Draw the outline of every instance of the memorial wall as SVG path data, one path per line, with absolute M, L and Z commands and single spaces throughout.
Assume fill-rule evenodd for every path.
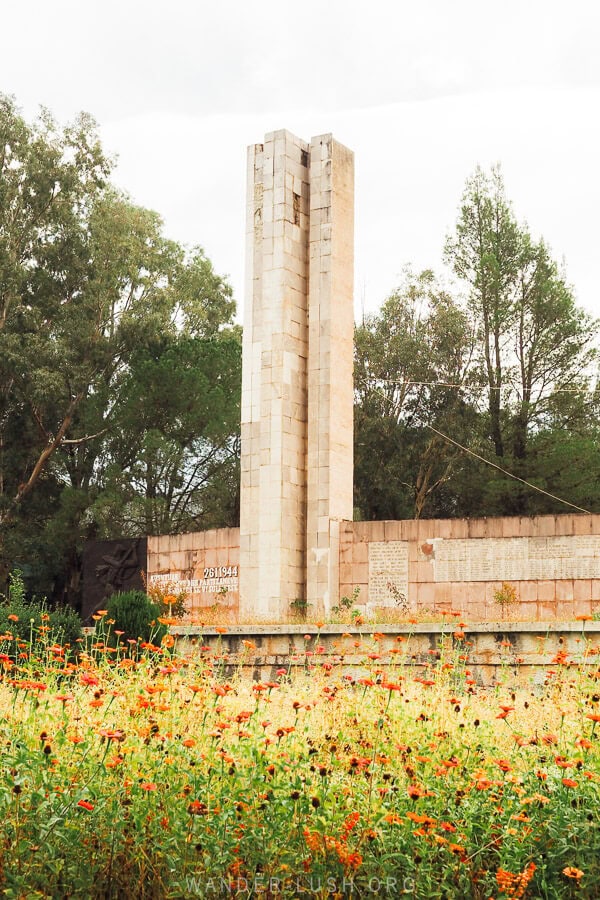
M 538 620 L 589 615 L 600 605 L 600 515 L 561 515 L 557 516 L 491 518 L 487 519 L 340 523 L 340 597 L 356 595 L 356 602 L 367 611 L 374 609 L 401 609 L 438 614 L 450 610 L 462 611 L 470 621 L 488 621 L 502 615 L 502 605 L 497 598 L 508 584 L 514 593 L 509 614 L 519 619 Z
M 460 611 L 470 622 L 495 620 L 503 614 L 495 595 L 508 583 L 515 591 L 509 615 L 533 621 L 589 615 L 600 606 L 600 516 L 565 515 L 528 518 L 513 518 L 339 523 L 339 584 L 329 606 L 338 605 L 340 597 L 354 597 L 355 605 L 370 614 L 374 610 L 439 614 L 451 610 Z M 214 531 L 148 538 L 148 583 L 175 594 L 185 593 L 189 619 L 200 619 L 209 608 L 234 620 L 239 609 L 239 529 L 222 529 Z
M 174 535 L 148 537 L 147 564 L 147 580 L 149 589 L 158 587 L 163 594 L 185 595 L 186 601 L 187 619 L 196 620 L 210 608 L 214 613 L 223 612 L 227 618 L 235 617 L 239 607 L 239 565 L 240 551 L 239 528 L 230 528 Z

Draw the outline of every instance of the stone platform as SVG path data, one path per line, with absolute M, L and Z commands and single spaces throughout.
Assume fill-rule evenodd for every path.
M 226 676 L 239 669 L 258 680 L 276 680 L 278 668 L 320 667 L 325 663 L 346 674 L 364 676 L 367 672 L 380 670 L 392 680 L 391 670 L 409 679 L 420 676 L 439 659 L 467 666 L 475 682 L 481 685 L 492 685 L 505 680 L 522 686 L 543 684 L 549 670 L 566 672 L 581 663 L 594 669 L 600 668 L 600 621 L 551 622 L 518 622 L 500 621 L 460 627 L 450 623 L 389 624 L 364 626 L 328 624 L 320 627 L 311 624 L 232 626 L 223 629 L 186 625 L 174 626 L 170 629 L 176 640 L 176 651 L 184 655 L 199 652 L 219 656 Z

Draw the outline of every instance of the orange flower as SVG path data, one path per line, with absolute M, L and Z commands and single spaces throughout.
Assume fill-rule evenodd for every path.
M 207 813 L 207 808 L 206 804 L 198 800 L 194 800 L 189 803 L 188 808 L 188 813 L 191 815 L 201 815 Z
M 149 782 L 145 782 L 140 785 L 140 786 L 142 790 L 149 792 L 156 791 L 157 787 L 156 783 Z
M 212 687 L 214 692 L 217 696 L 226 696 L 227 692 L 227 690 L 225 686 L 220 685 L 216 685 Z
M 19 619 L 18 615 L 10 613 L 7 617 L 8 620 L 13 622 L 17 622 L 20 620 Z
M 419 814 L 409 811 L 406 815 L 406 817 L 417 824 L 434 825 L 436 821 L 435 819 L 423 814 Z
M 572 866 L 568 866 L 563 869 L 562 872 L 566 877 L 574 879 L 579 882 L 583 876 L 583 871 L 577 868 Z
M 93 804 L 88 801 L 83 800 L 79 800 L 77 804 L 77 806 L 87 810 L 91 812 L 94 808 L 94 804 Z
M 161 641 L 161 645 L 166 648 L 170 648 L 174 646 L 175 642 L 173 635 L 167 634 L 163 636 Z
M 414 800 L 418 799 L 424 795 L 424 791 L 419 785 L 413 784 L 408 787 L 408 794 L 410 798 Z
M 577 787 L 578 783 L 576 780 L 569 778 L 563 778 L 562 781 L 563 785 L 569 788 L 572 788 Z
M 395 813 L 389 813 L 384 816 L 385 821 L 391 824 L 401 824 L 403 820 Z
M 103 738 L 109 741 L 114 740 L 120 742 L 124 741 L 126 736 L 122 730 L 118 729 L 101 729 L 98 734 Z
M 496 874 L 496 878 L 499 889 L 508 896 L 516 898 L 520 898 L 524 897 L 527 887 L 535 874 L 536 866 L 532 861 L 522 872 L 515 873 L 499 868 Z
M 449 843 L 448 846 L 448 850 L 453 853 L 457 854 L 461 854 L 464 853 L 465 849 L 463 846 L 453 843 Z

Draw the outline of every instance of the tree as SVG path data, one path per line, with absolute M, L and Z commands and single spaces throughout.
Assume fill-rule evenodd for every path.
M 534 242 L 525 226 L 518 225 L 505 195 L 502 177 L 497 167 L 488 176 L 480 168 L 467 182 L 455 234 L 446 243 L 446 260 L 466 286 L 469 309 L 477 328 L 480 342 L 479 357 L 487 380 L 489 429 L 496 456 L 502 457 L 510 447 L 515 458 L 524 458 L 529 427 L 542 421 L 551 393 L 585 385 L 595 354 L 593 346 L 597 325 L 575 303 L 573 293 L 560 273 L 543 241 Z
M 473 349 L 473 336 L 467 317 L 447 291 L 441 288 L 432 272 L 426 271 L 415 277 L 408 272 L 404 284 L 387 299 L 379 315 L 368 318 L 355 332 L 355 470 L 356 504 L 365 518 L 421 517 L 427 505 L 431 515 L 438 509 L 435 500 L 442 496 L 442 489 L 462 460 L 456 448 L 427 426 L 461 439 L 472 430 L 474 417 L 469 402 L 472 380 L 470 365 Z
M 234 526 L 239 520 L 239 435 L 241 380 L 241 337 L 238 329 L 222 332 L 209 339 L 182 335 L 164 338 L 133 353 L 127 377 L 121 387 L 122 398 L 116 419 L 116 427 L 106 436 L 96 477 L 101 488 L 92 514 L 103 536 L 177 533 L 219 526 Z
M 505 359 L 507 335 L 515 320 L 514 298 L 519 280 L 519 267 L 522 250 L 522 240 L 510 207 L 505 198 L 503 182 L 499 170 L 495 169 L 488 178 L 480 168 L 467 182 L 455 236 L 447 241 L 446 258 L 458 276 L 468 284 L 468 300 L 471 313 L 478 329 L 482 362 L 487 381 L 488 397 L 489 430 L 496 456 L 504 456 L 504 442 L 501 419 L 501 404 L 505 378 Z
M 0 488 L 2 492 L 1 523 L 9 521 L 24 498 L 33 490 L 54 452 L 65 438 L 84 390 L 80 378 L 70 378 L 64 370 L 66 360 L 74 355 L 64 338 L 75 317 L 84 319 L 80 286 L 85 257 L 86 234 L 82 223 L 106 182 L 109 164 L 101 149 L 91 120 L 83 116 L 71 127 L 60 131 L 46 112 L 33 127 L 26 125 L 10 98 L 0 97 L 0 453 Z M 10 417 L 17 417 L 26 436 L 26 452 L 17 456 L 7 444 L 5 434 Z
M 600 395 L 597 379 L 597 324 L 577 306 L 574 294 L 543 240 L 534 240 L 526 227 L 517 223 L 497 168 L 488 174 L 479 169 L 466 185 L 455 233 L 447 240 L 445 257 L 464 292 L 466 302 L 458 302 L 427 273 L 411 277 L 385 303 L 379 316 L 369 318 L 356 332 L 356 410 L 355 489 L 359 514 L 369 518 L 535 514 L 564 511 L 560 497 L 586 510 L 600 507 L 598 427 Z M 518 477 L 540 489 L 527 487 Z
M 0 97 L 0 534 L 4 573 L 23 551 L 37 549 L 38 566 L 47 566 L 37 582 L 73 597 L 77 591 L 79 553 L 84 537 L 100 533 L 102 525 L 95 515 L 102 505 L 102 494 L 115 486 L 105 476 L 112 451 L 129 439 L 130 466 L 138 451 L 150 458 L 147 429 L 144 446 L 138 444 L 140 423 L 123 419 L 124 411 L 133 409 L 129 392 L 136 390 L 138 404 L 150 396 L 163 440 L 183 440 L 188 485 L 197 473 L 206 480 L 206 470 L 192 461 L 195 452 L 210 453 L 208 446 L 216 439 L 223 455 L 235 455 L 235 354 L 222 331 L 230 327 L 235 307 L 229 285 L 214 272 L 201 248 L 189 252 L 164 237 L 159 215 L 136 206 L 109 183 L 111 164 L 102 151 L 92 119 L 82 115 L 73 126 L 59 129 L 47 112 L 33 125 L 26 124 L 12 100 Z M 232 393 L 221 396 L 224 426 L 218 436 L 210 416 L 198 415 L 177 430 L 176 419 L 183 414 L 177 390 L 185 386 L 184 373 L 194 369 L 193 352 L 198 352 L 197 372 L 204 372 L 204 389 L 185 400 L 200 407 L 209 393 L 210 365 L 227 380 Z M 162 346 L 164 367 L 153 370 L 157 378 L 171 372 L 171 394 L 143 384 L 143 358 Z M 221 363 L 209 345 L 213 339 L 222 351 Z M 181 366 L 175 375 L 177 354 Z
M 476 361 L 481 367 L 487 388 L 486 429 L 495 455 L 510 471 L 528 480 L 544 477 L 529 449 L 533 439 L 540 447 L 539 434 L 551 426 L 551 411 L 560 396 L 563 410 L 571 406 L 575 411 L 583 395 L 590 406 L 596 351 L 597 324 L 576 305 L 573 293 L 543 240 L 534 241 L 526 227 L 518 225 L 506 196 L 500 170 L 494 168 L 489 175 L 478 169 L 466 186 L 455 234 L 446 243 L 446 260 L 466 286 L 468 307 L 478 336 Z M 504 514 L 530 512 L 535 505 L 529 489 L 504 482 L 503 496 L 495 498 Z M 480 450 L 486 455 L 485 437 L 483 433 Z

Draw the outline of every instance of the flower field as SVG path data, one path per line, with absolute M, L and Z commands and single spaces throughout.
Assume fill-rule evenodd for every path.
M 0 888 L 4 897 L 172 898 L 237 896 L 288 897 L 540 898 L 600 896 L 599 769 L 600 671 L 558 654 L 543 686 L 512 691 L 510 681 L 483 690 L 469 670 L 469 645 L 460 631 L 439 645 L 426 669 L 410 666 L 409 642 L 399 642 L 391 653 L 379 652 L 379 635 L 366 632 L 352 653 L 365 653 L 362 666 L 345 667 L 343 647 L 334 658 L 319 653 L 319 638 L 306 637 L 306 655 L 265 682 L 251 682 L 225 653 L 208 651 L 199 643 L 190 657 L 179 657 L 169 634 L 159 647 L 138 641 L 114 647 L 105 618 L 89 645 L 59 646 L 42 626 L 28 641 L 0 635 L 1 781 Z

